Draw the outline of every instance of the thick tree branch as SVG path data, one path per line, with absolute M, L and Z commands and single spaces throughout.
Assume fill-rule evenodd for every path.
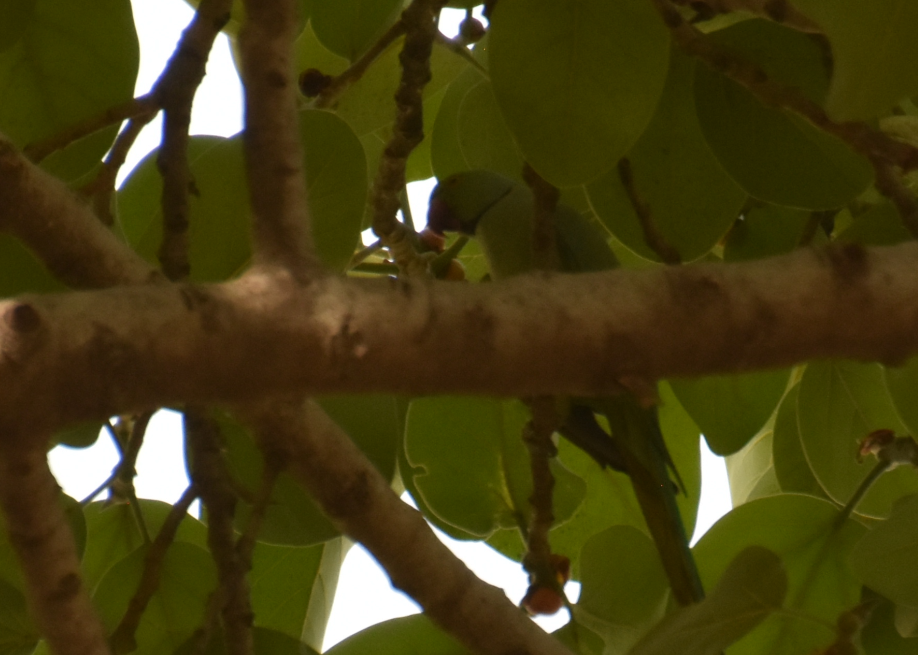
M 297 113 L 297 92 L 293 72 L 294 17 L 296 9 L 292 0 L 246 0 L 245 5 L 247 19 L 239 38 L 245 96 L 245 126 L 244 138 L 248 186 L 253 214 L 256 263 L 283 266 L 299 277 L 318 270 L 319 265 L 313 243 L 307 204 L 302 150 L 300 145 Z
M 538 653 L 542 655 L 569 655 L 567 649 L 535 625 L 506 598 L 502 591 L 480 580 L 436 537 L 419 512 L 402 502 L 366 457 L 318 406 L 311 402 L 291 401 L 284 412 L 278 402 L 252 412 L 251 419 L 262 441 L 271 449 L 282 449 L 289 454 L 290 472 L 314 497 L 327 515 L 344 533 L 362 543 L 386 570 L 394 586 L 406 592 L 424 608 L 425 614 L 476 652 L 485 654 Z
M 210 286 L 148 286 L 28 298 L 0 303 L 0 427 L 8 434 L 50 430 L 67 422 L 182 402 L 244 401 L 289 392 L 481 393 L 514 396 L 549 394 L 589 395 L 615 392 L 620 378 L 652 379 L 783 366 L 813 358 L 840 357 L 896 363 L 918 350 L 918 243 L 866 250 L 858 245 L 802 250 L 781 257 L 740 264 L 704 264 L 640 271 L 622 270 L 599 274 L 526 276 L 488 285 L 461 285 L 444 282 L 326 278 L 304 287 L 284 277 L 252 273 L 232 283 Z
M 119 284 L 140 284 L 153 281 L 160 276 L 151 266 L 125 246 L 66 185 L 31 163 L 4 137 L 0 134 L 0 230 L 20 238 L 60 280 L 71 285 L 86 288 L 104 287 Z
M 52 652 L 79 655 L 107 655 L 109 651 L 104 630 L 80 577 L 80 562 L 70 528 L 62 508 L 60 490 L 48 466 L 44 447 L 6 443 L 0 452 L 0 500 L 12 545 L 23 569 L 30 608 L 43 637 L 47 640 Z M 43 435 L 35 443 L 43 443 L 48 435 Z

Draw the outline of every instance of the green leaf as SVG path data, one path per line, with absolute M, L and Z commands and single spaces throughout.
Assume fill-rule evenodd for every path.
M 407 653 L 414 655 L 471 655 L 469 651 L 452 637 L 445 633 L 437 627 L 422 613 L 382 622 L 357 633 L 326 651 L 326 655 L 364 655 L 369 652 L 378 655 L 403 655 Z
M 580 577 L 582 589 L 578 604 L 578 621 L 585 621 L 580 612 L 587 612 L 593 617 L 609 624 L 610 629 L 600 630 L 608 648 L 614 646 L 609 642 L 615 639 L 614 650 L 626 650 L 651 625 L 662 617 L 669 594 L 669 585 L 662 567 L 658 552 L 652 540 L 643 532 L 633 527 L 621 525 L 612 527 L 590 538 L 584 546 L 580 556 Z
M 16 44 L 25 34 L 33 21 L 37 0 L 8 0 L 0 6 L 0 54 Z
M 912 495 L 900 499 L 894 504 L 889 519 L 877 525 L 860 540 L 851 552 L 850 562 L 853 572 L 862 583 L 896 603 L 914 607 L 918 606 L 918 571 L 914 565 L 918 552 L 918 495 Z
M 188 156 L 196 192 L 190 196 L 189 253 L 192 280 L 202 282 L 221 281 L 238 274 L 251 258 L 249 203 L 244 171 L 241 136 L 228 139 L 213 137 L 192 137 Z M 299 119 L 300 136 L 304 151 L 304 169 L 313 234 L 318 252 L 324 263 L 335 270 L 342 270 L 358 242 L 367 188 L 366 163 L 362 145 L 345 123 L 329 112 L 315 110 L 302 112 Z M 121 226 L 129 243 L 150 262 L 155 264 L 162 237 L 160 198 L 162 186 L 155 162 L 158 151 L 154 151 L 140 163 L 118 192 L 118 210 Z
M 252 568 L 249 577 L 251 600 L 256 626 L 275 630 L 319 650 L 321 646 L 337 583 L 337 576 L 343 557 L 342 538 L 308 547 L 276 546 L 258 542 L 253 553 Z
M 30 617 L 25 597 L 20 590 L 0 579 L 0 655 L 30 655 L 38 642 L 40 637 L 39 631 Z
M 498 529 L 528 525 L 532 485 L 528 452 L 522 440 L 522 430 L 529 417 L 525 407 L 517 401 L 504 402 L 480 398 L 434 397 L 413 400 L 408 412 L 405 442 L 406 454 L 411 465 L 425 469 L 424 474 L 414 475 L 414 482 L 425 504 L 443 520 L 477 536 L 487 536 Z M 555 477 L 554 510 L 556 523 L 561 523 L 571 516 L 584 497 L 584 482 L 554 461 L 551 469 Z
M 884 113 L 901 100 L 918 92 L 918 45 L 914 38 L 914 29 L 918 22 L 918 5 L 908 0 L 873 0 L 866 2 L 855 0 L 794 0 L 794 4 L 820 26 L 831 44 L 833 60 L 833 76 L 826 103 L 827 112 L 837 121 L 865 120 Z
M 329 76 L 336 76 L 348 68 L 348 60 L 333 53 L 320 43 L 313 30 L 311 22 L 306 24 L 304 29 L 297 38 L 294 45 L 296 60 L 296 71 L 303 71 L 310 68 L 314 68 Z
M 773 456 L 773 432 L 770 426 L 766 426 L 741 450 L 726 457 L 726 464 L 729 480 L 732 503 L 734 507 L 758 498 L 780 493 L 781 489 L 774 471 Z
M 136 634 L 137 649 L 133 651 L 139 655 L 157 655 L 175 650 L 202 624 L 209 596 L 216 589 L 217 581 L 215 566 L 212 559 L 204 549 L 185 542 L 175 542 L 166 552 L 159 578 L 159 585 L 144 613 Z M 110 569 L 100 582 L 93 599 L 106 630 L 111 633 L 120 622 L 136 589 L 142 575 L 149 546 L 142 546 Z
M 87 543 L 82 562 L 83 579 L 89 589 L 93 590 L 109 569 L 144 544 L 132 507 L 126 504 L 109 505 L 103 501 L 90 503 L 83 509 L 86 525 Z M 140 499 L 138 503 L 146 525 L 152 536 L 158 532 L 173 507 L 167 503 L 154 500 Z M 206 528 L 195 517 L 185 515 L 176 534 L 175 540 L 190 543 L 206 549 Z
M 473 169 L 465 159 L 460 141 L 459 122 L 459 112 L 466 93 L 486 79 L 481 72 L 470 66 L 457 76 L 449 85 L 440 106 L 430 138 L 431 144 L 431 163 L 434 174 L 439 179 L 443 179 L 455 173 Z M 517 178 L 522 174 L 521 169 L 511 176 Z
M 98 439 L 105 423 L 94 421 L 90 421 L 71 426 L 54 434 L 52 439 L 53 443 L 67 446 L 73 448 L 85 448 L 94 444 Z
M 347 122 L 360 137 L 392 124 L 397 112 L 393 98 L 400 82 L 402 71 L 399 56 L 405 41 L 402 37 L 391 44 L 374 62 L 367 72 L 342 95 L 336 106 L 336 113 Z M 424 88 L 422 97 L 426 100 L 447 87 L 453 79 L 469 66 L 465 60 L 454 53 L 442 47 L 435 47 L 432 52 L 430 63 L 432 79 Z
M 64 285 L 55 279 L 52 275 L 31 251 L 15 237 L 7 234 L 0 234 L 0 297 L 11 297 L 26 293 L 58 292 L 65 289 Z
M 652 6 L 641 0 L 529 0 L 508 0 L 495 6 L 490 25 L 490 73 L 498 104 L 527 161 L 547 180 L 557 186 L 572 186 L 590 181 L 612 167 L 632 146 L 649 123 L 663 90 L 669 58 L 669 35 Z
M 304 165 L 308 194 L 307 204 L 309 209 L 315 246 L 324 264 L 333 270 L 342 271 L 350 259 L 359 241 L 368 183 L 366 158 L 360 141 L 346 123 L 332 113 L 323 111 L 305 111 L 300 114 L 299 127 L 304 153 Z
M 130 2 L 126 0 L 75 0 L 68 2 L 53 0 L 36 0 L 33 4 L 16 1 L 10 7 L 12 24 L 3 27 L 5 47 L 0 47 L 0 95 L 4 99 L 0 106 L 0 130 L 19 147 L 54 135 L 78 122 L 100 114 L 107 109 L 132 99 L 139 61 L 139 53 Z M 68 181 L 76 179 L 96 165 L 112 143 L 118 127 L 113 126 L 78 141 L 43 162 L 46 169 Z
M 737 220 L 730 232 L 724 247 L 723 261 L 746 261 L 788 253 L 799 246 L 810 217 L 810 212 L 803 211 L 775 205 L 765 204 L 753 207 Z
M 904 434 L 906 429 L 899 419 L 883 380 L 883 372 L 879 365 L 837 361 L 809 363 L 801 381 L 797 408 L 800 436 L 804 451 L 816 478 L 832 499 L 842 505 L 849 500 L 875 463 L 872 457 L 859 464 L 856 457 L 858 445 L 874 429 L 892 429 L 898 434 Z M 855 511 L 868 516 L 881 517 L 888 515 L 894 501 L 905 494 L 918 493 L 918 477 L 910 468 L 900 468 L 885 474 L 872 486 Z
M 301 642 L 296 638 L 281 632 L 261 627 L 255 626 L 252 631 L 253 646 L 252 655 L 318 655 L 318 651 Z M 197 651 L 197 644 L 196 635 L 190 638 L 174 651 L 174 655 L 226 655 L 231 652 L 235 652 L 235 649 L 228 649 L 225 640 L 225 634 L 223 630 L 218 629 L 212 634 L 206 649 L 201 652 Z
M 771 203 L 806 209 L 829 209 L 843 205 L 863 191 L 870 182 L 872 175 L 869 163 L 836 138 L 824 133 L 795 115 L 764 105 L 745 88 L 705 66 L 696 66 L 695 96 L 698 119 L 710 147 L 728 173 L 752 196 Z M 714 41 L 759 64 L 771 78 L 799 89 L 812 100 L 821 102 L 827 82 L 822 52 L 816 43 L 805 35 L 765 20 L 747 20 L 712 34 Z
M 815 477 L 805 456 L 800 439 L 797 417 L 797 407 L 800 387 L 798 383 L 789 390 L 779 406 L 774 425 L 772 451 L 775 475 L 781 490 L 787 493 L 801 493 L 829 500 L 824 490 Z
M 683 261 L 691 261 L 704 255 L 721 239 L 736 219 L 747 196 L 723 169 L 708 147 L 696 118 L 694 94 L 692 89 L 695 61 L 675 49 L 671 55 L 669 71 L 663 93 L 650 124 L 628 153 L 635 188 L 641 199 L 648 207 L 655 227 L 669 244 L 678 251 Z M 661 259 L 647 244 L 639 218 L 615 168 L 587 186 L 591 204 L 607 227 L 622 243 L 643 257 L 654 260 Z
M 694 554 L 703 580 L 708 587 L 719 578 L 727 563 L 748 546 L 756 545 L 768 548 L 781 558 L 788 576 L 787 613 L 772 616 L 731 647 L 730 655 L 770 655 L 776 653 L 807 653 L 834 640 L 835 617 L 858 603 L 861 586 L 848 569 L 846 562 L 852 546 L 864 535 L 865 528 L 851 519 L 837 527 L 838 509 L 831 504 L 815 498 L 799 495 L 780 495 L 758 499 L 735 508 L 711 528 L 694 547 Z
M 458 108 L 457 129 L 460 149 L 469 170 L 488 169 L 516 179 L 521 177 L 524 161 L 502 116 L 489 81 L 483 79 L 467 91 Z
M 311 22 L 317 38 L 331 51 L 351 61 L 355 60 L 379 38 L 382 34 L 397 18 L 402 8 L 402 0 L 312 0 Z
M 732 375 L 709 376 L 690 380 L 671 380 L 670 384 L 677 398 L 699 427 L 712 451 L 721 456 L 737 452 L 757 434 L 775 410 L 786 389 L 789 376 L 789 369 L 780 369 Z
M 886 246 L 910 241 L 914 238 L 905 227 L 898 212 L 889 201 L 876 205 L 854 218 L 852 224 L 839 234 L 837 240 L 844 242 L 854 242 L 869 246 Z
M 866 655 L 914 655 L 916 642 L 914 638 L 910 639 L 903 638 L 896 629 L 894 617 L 896 606 L 888 600 L 876 594 L 870 594 L 866 600 L 873 601 L 869 619 L 861 632 L 861 644 Z M 871 590 L 865 590 L 865 596 Z
M 634 648 L 629 651 L 629 655 L 666 655 L 677 652 L 683 655 L 715 655 L 748 633 L 782 605 L 789 584 L 779 557 L 767 549 L 753 545 L 742 550 L 731 562 L 720 578 L 717 585 L 702 602 L 678 610 L 664 619 Z
M 909 434 L 918 435 L 918 357 L 907 360 L 901 367 L 883 367 L 884 378 L 897 413 L 905 425 Z

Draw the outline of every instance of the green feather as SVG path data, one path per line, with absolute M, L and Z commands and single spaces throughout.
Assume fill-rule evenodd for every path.
M 575 399 L 560 432 L 603 465 L 628 473 L 676 598 L 683 606 L 703 599 L 703 591 L 675 498 L 676 488 L 684 488 L 665 445 L 657 418 L 656 408 L 643 408 L 629 393 L 600 399 Z M 528 187 L 488 171 L 470 171 L 447 177 L 432 192 L 428 227 L 437 232 L 458 231 L 476 237 L 485 256 L 494 279 L 501 279 L 533 271 L 533 232 L 534 198 Z M 564 272 L 594 272 L 618 267 L 618 263 L 603 234 L 595 225 L 570 207 L 559 205 L 554 215 L 555 233 L 559 259 Z M 593 412 L 605 415 L 611 428 L 611 435 L 604 432 L 595 421 Z M 670 473 L 675 476 L 678 486 L 671 480 Z

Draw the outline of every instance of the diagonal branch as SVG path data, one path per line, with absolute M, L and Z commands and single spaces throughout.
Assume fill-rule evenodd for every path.
M 288 278 L 254 273 L 224 285 L 167 287 L 148 286 L 34 297 L 0 303 L 0 428 L 9 434 L 51 430 L 66 423 L 181 402 L 236 402 L 291 392 L 481 393 L 495 395 L 595 395 L 620 391 L 619 378 L 657 379 L 785 366 L 810 359 L 836 357 L 897 363 L 918 350 L 918 243 L 867 249 L 855 244 L 802 250 L 784 256 L 737 264 L 696 264 L 643 271 L 619 270 L 597 274 L 524 276 L 488 285 L 458 285 L 447 282 L 323 278 L 304 289 Z
M 258 264 L 282 266 L 300 279 L 320 269 L 312 237 L 311 222 L 306 201 L 307 196 L 296 109 L 297 95 L 293 72 L 294 4 L 293 0 L 245 0 L 247 20 L 239 37 L 242 75 L 245 91 L 245 125 L 244 139 L 248 185 L 254 222 L 255 257 Z
M 22 240 L 60 280 L 73 286 L 94 288 L 122 284 L 142 284 L 156 280 L 160 276 L 149 264 L 119 241 L 74 194 L 66 185 L 31 163 L 4 136 L 0 136 L 0 229 Z
M 80 574 L 80 562 L 73 536 L 62 508 L 60 490 L 48 466 L 44 445 L 48 435 L 41 435 L 41 439 L 34 440 L 38 447 L 5 444 L 0 457 L 0 503 L 5 517 L 11 543 L 23 569 L 29 606 L 43 637 L 54 653 L 78 653 L 82 655 L 108 655 L 109 651 L 103 626 L 96 613 Z
M 366 457 L 313 401 L 292 401 L 285 405 L 276 403 L 250 410 L 250 420 L 256 428 L 259 439 L 270 449 L 282 449 L 288 454 L 289 470 L 296 480 L 310 492 L 326 514 L 344 533 L 363 544 L 383 566 L 394 586 L 408 594 L 422 606 L 426 615 L 477 653 L 500 655 L 511 653 L 539 653 L 543 655 L 569 655 L 569 651 L 521 613 L 500 590 L 480 580 L 437 538 L 418 512 L 401 501 Z

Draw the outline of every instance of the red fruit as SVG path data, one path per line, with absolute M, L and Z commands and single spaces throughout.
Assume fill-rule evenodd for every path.
M 522 607 L 531 615 L 552 615 L 558 612 L 564 605 L 564 598 L 556 591 L 547 587 L 536 584 L 530 586 L 521 603 Z

